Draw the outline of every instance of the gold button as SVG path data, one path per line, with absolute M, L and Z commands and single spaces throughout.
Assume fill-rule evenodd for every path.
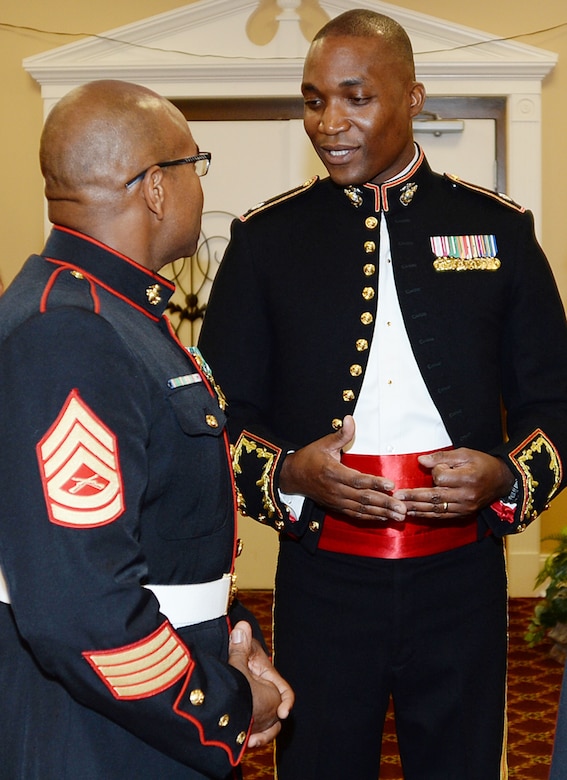
M 357 351 L 361 352 L 367 350 L 368 348 L 368 341 L 365 339 L 358 339 L 356 342 L 356 347 Z
M 378 221 L 376 217 L 372 216 L 366 218 L 365 223 L 366 227 L 369 229 L 374 229 L 378 226 Z
M 236 557 L 240 556 L 243 550 L 244 544 L 242 539 L 238 538 L 237 540 L 236 547 Z
M 285 526 L 285 522 L 283 520 L 279 519 L 274 523 L 276 529 L 279 531 L 283 530 Z
M 198 706 L 202 705 L 205 699 L 205 695 L 201 689 L 196 689 L 190 692 L 190 701 L 194 706 Z
M 373 316 L 371 312 L 363 312 L 360 317 L 360 319 L 363 325 L 368 325 L 372 324 L 373 320 Z
M 366 276 L 371 276 L 375 273 L 376 269 L 375 265 L 368 263 L 370 264 L 365 264 L 363 267 L 363 271 Z
M 207 425 L 211 427 L 212 428 L 218 428 L 219 424 L 217 419 L 214 415 L 210 414 L 207 414 L 205 418 Z
M 345 402 L 349 402 L 355 399 L 355 394 L 352 389 L 348 389 L 343 391 L 342 395 Z
M 516 531 L 517 533 L 521 533 L 525 531 L 527 527 L 527 525 L 525 524 L 519 524 L 517 527 Z
M 223 714 L 219 720 L 218 725 L 221 727 L 225 727 L 229 724 L 230 718 L 231 717 L 227 714 Z
M 370 287 L 365 287 L 362 292 L 362 296 L 366 301 L 371 300 L 374 298 L 375 292 L 374 288 Z
M 364 249 L 366 253 L 372 253 L 376 250 L 376 246 L 375 242 L 371 241 L 366 241 L 364 244 Z
M 331 423 L 333 429 L 335 430 L 339 430 L 343 427 L 343 423 L 342 419 L 338 418 L 334 418 Z
M 265 523 L 267 519 L 265 515 L 261 514 L 260 513 L 257 517 L 257 520 L 261 523 Z
M 360 376 L 362 372 L 362 366 L 358 364 L 354 364 L 350 366 L 350 374 L 353 376 Z
M 243 731 L 238 734 L 236 738 L 236 742 L 240 745 L 244 744 L 244 743 L 246 739 L 246 732 Z
M 73 270 L 70 272 L 76 279 L 80 280 L 84 279 L 84 275 L 78 271 Z
M 318 521 L 310 521 L 309 526 L 308 526 L 310 531 L 313 532 L 317 532 L 319 529 L 320 525 Z

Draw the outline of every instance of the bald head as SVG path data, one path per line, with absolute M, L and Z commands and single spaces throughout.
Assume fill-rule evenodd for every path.
M 313 42 L 331 37 L 353 37 L 374 38 L 382 47 L 382 52 L 386 46 L 391 58 L 396 60 L 401 69 L 406 72 L 408 78 L 415 79 L 415 69 L 413 52 L 410 39 L 403 27 L 392 18 L 367 9 L 353 9 L 337 16 L 324 25 L 315 36 Z
M 195 250 L 199 236 L 203 197 L 200 180 L 193 166 L 160 167 L 157 163 L 187 158 L 196 154 L 197 147 L 183 115 L 166 99 L 146 88 L 126 82 L 106 80 L 92 82 L 71 91 L 56 104 L 47 118 L 40 142 L 40 162 L 44 178 L 49 217 L 53 223 L 85 233 L 155 271 L 177 258 L 191 255 Z M 144 172 L 133 187 L 126 188 L 126 182 Z
M 40 143 L 40 163 L 45 182 L 45 192 L 50 208 L 50 218 L 55 222 L 64 204 L 90 207 L 95 206 L 113 208 L 124 187 L 124 182 L 155 161 L 173 159 L 179 149 L 179 138 L 175 128 L 187 134 L 187 126 L 183 116 L 169 101 L 144 87 L 126 82 L 108 80 L 92 82 L 74 89 L 58 102 L 47 117 Z

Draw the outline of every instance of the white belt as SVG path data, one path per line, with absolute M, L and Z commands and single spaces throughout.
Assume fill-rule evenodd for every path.
M 222 578 L 211 582 L 182 585 L 146 585 L 145 587 L 153 592 L 160 604 L 160 611 L 167 616 L 174 628 L 192 625 L 214 619 L 227 614 L 233 579 L 231 574 L 224 574 Z
M 10 604 L 11 602 L 7 584 L 3 572 L 1 565 L 0 568 L 0 602 L 7 603 L 5 604 Z
M 181 585 L 146 585 L 145 587 L 153 592 L 160 604 L 160 611 L 166 615 L 175 628 L 191 625 L 220 617 L 227 614 L 231 592 L 232 574 L 226 574 L 221 578 L 215 581 L 205 583 Z M 8 588 L 2 569 L 0 565 L 0 602 L 11 604 Z

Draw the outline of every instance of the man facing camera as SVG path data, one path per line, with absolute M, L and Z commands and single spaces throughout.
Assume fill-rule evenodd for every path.
M 508 199 L 432 171 L 412 135 L 412 121 L 424 108 L 425 88 L 416 80 L 410 38 L 394 20 L 368 10 L 352 10 L 330 21 L 315 37 L 306 58 L 302 84 L 305 130 L 330 174 L 264 203 L 234 222 L 229 246 L 214 284 L 200 343 L 228 400 L 229 421 L 242 511 L 279 530 L 280 544 L 275 594 L 275 659 L 297 694 L 297 706 L 283 727 L 277 750 L 279 780 L 377 780 L 384 718 L 392 697 L 405 780 L 499 780 L 505 764 L 505 705 L 507 602 L 503 536 L 521 532 L 565 485 L 563 463 L 567 450 L 567 333 L 563 309 L 549 266 L 536 240 L 531 215 Z

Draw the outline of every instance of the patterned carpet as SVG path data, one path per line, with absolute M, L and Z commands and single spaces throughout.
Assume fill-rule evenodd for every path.
M 510 601 L 510 636 L 508 698 L 508 760 L 510 780 L 547 780 L 552 750 L 557 706 L 563 671 L 563 667 L 549 655 L 551 642 L 547 641 L 535 648 L 529 648 L 523 639 L 536 600 L 528 598 L 515 598 Z M 397 748 L 393 715 L 390 711 L 385 728 L 380 776 L 379 780 L 403 780 Z M 264 748 L 248 752 L 243 763 L 244 780 L 274 780 L 272 745 Z M 269 641 L 271 633 L 272 591 L 241 591 L 240 597 L 244 604 L 256 614 Z

